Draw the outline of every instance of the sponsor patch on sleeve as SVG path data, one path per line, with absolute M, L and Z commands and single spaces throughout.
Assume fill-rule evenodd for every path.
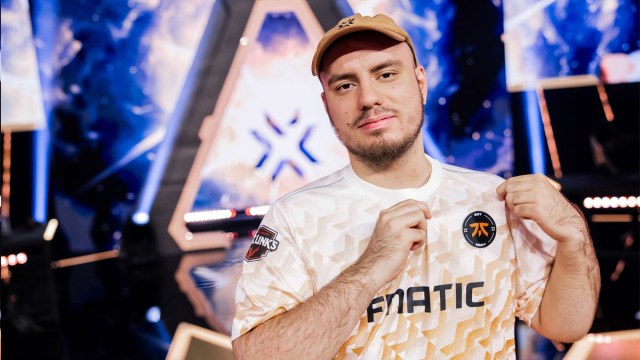
M 252 261 L 259 261 L 278 248 L 279 242 L 277 239 L 278 232 L 266 226 L 263 225 L 259 227 L 245 256 L 245 261 L 251 262 Z

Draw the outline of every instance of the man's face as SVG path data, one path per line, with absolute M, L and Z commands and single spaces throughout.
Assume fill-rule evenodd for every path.
M 415 65 L 412 52 L 406 43 L 399 43 L 381 34 L 372 32 L 364 32 L 354 34 L 341 39 L 326 52 L 320 77 L 324 91 L 322 95 L 326 110 L 338 137 L 354 158 L 374 168 L 386 169 L 405 154 L 413 146 L 422 145 L 416 141 L 420 135 L 423 121 L 423 106 L 426 100 L 426 82 L 424 69 Z

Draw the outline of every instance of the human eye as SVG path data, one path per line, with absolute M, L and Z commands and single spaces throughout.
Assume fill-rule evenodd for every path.
M 383 80 L 389 80 L 393 78 L 396 74 L 396 73 L 388 71 L 387 71 L 380 74 L 379 78 Z
M 347 91 L 353 87 L 354 86 L 353 83 L 347 82 L 343 83 L 342 83 L 337 86 L 336 87 L 336 91 L 339 92 L 343 92 Z

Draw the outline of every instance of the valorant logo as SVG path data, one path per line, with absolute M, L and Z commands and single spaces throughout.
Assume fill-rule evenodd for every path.
M 245 257 L 245 261 L 256 261 L 260 260 L 266 256 L 270 252 L 277 250 L 279 242 L 276 238 L 278 233 L 276 231 L 265 226 L 260 226 L 255 235 Z
M 271 173 L 271 179 L 275 180 L 284 168 L 289 168 L 295 172 L 300 178 L 304 178 L 302 163 L 308 161 L 314 164 L 319 162 L 310 152 L 306 147 L 314 129 L 313 125 L 302 128 L 297 114 L 289 123 L 287 127 L 280 126 L 267 114 L 265 114 L 266 124 L 273 131 L 261 132 L 252 129 L 251 133 L 256 140 L 264 147 L 264 152 L 260 159 L 256 165 L 256 169 L 263 169 L 268 168 Z M 293 151 L 296 147 L 300 152 Z

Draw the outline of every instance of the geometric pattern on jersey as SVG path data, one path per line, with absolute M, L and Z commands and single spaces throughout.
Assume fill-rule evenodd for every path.
M 443 164 L 427 156 L 432 165 L 432 173 L 427 183 L 419 188 L 392 190 L 377 187 L 359 178 L 350 166 L 287 195 L 272 205 L 262 224 L 278 232 L 279 248 L 259 261 L 245 262 L 236 292 L 236 311 L 232 332 L 233 339 L 275 316 L 294 307 L 312 296 L 350 265 L 364 252 L 374 228 L 380 211 L 408 198 L 425 202 L 431 210 L 432 218 L 428 220 L 426 245 L 410 253 L 405 271 L 379 290 L 336 356 L 337 359 L 418 359 L 429 358 L 458 359 L 515 358 L 514 325 L 515 315 L 529 324 L 539 306 L 555 252 L 555 241 L 548 237 L 534 222 L 516 218 L 496 196 L 496 187 L 504 180 L 494 175 Z M 496 222 L 495 239 L 484 248 L 473 247 L 464 237 L 462 230 L 466 216 L 479 210 L 487 214 Z

